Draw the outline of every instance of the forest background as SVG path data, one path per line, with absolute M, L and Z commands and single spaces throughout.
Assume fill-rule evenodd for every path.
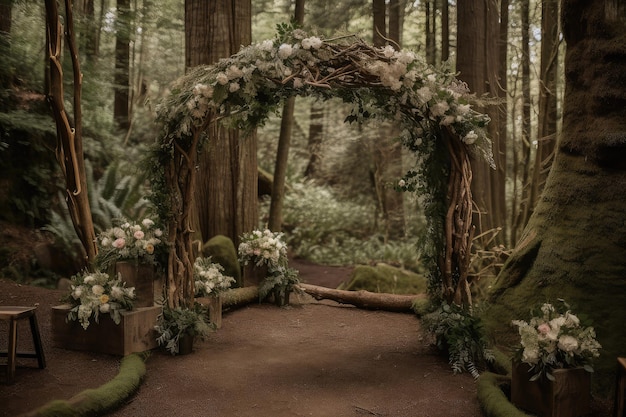
M 503 1 L 500 10 L 486 7 L 483 14 L 458 10 L 454 2 L 309 1 L 305 5 L 304 26 L 327 37 L 354 34 L 375 45 L 389 43 L 418 52 L 434 65 L 455 68 L 474 92 L 502 98 L 500 104 L 487 109 L 493 120 L 491 125 L 497 168 L 494 172 L 485 165 L 475 167 L 474 196 L 480 210 L 472 273 L 475 279 L 493 277 L 526 224 L 546 178 L 554 148 L 562 96 L 562 44 L 558 28 L 558 1 Z M 411 163 L 394 140 L 393 126 L 366 128 L 343 123 L 349 111 L 339 102 L 316 102 L 305 98 L 296 100 L 290 154 L 286 171 L 288 188 L 279 227 L 289 230 L 287 237 L 294 254 L 320 263 L 349 264 L 383 261 L 420 271 L 418 245 L 426 227 L 418 198 L 399 193 L 392 189 Z M 113 218 L 140 218 L 148 209 L 148 186 L 138 166 L 157 134 L 153 111 L 173 80 L 184 74 L 190 57 L 185 56 L 185 29 L 185 4 L 181 1 L 83 1 L 74 2 L 74 16 L 83 76 L 82 115 L 90 197 L 96 232 L 109 228 Z M 0 3 L 3 58 L 1 66 L 2 96 L 0 157 L 3 185 L 1 219 L 53 232 L 57 246 L 73 261 L 63 273 L 81 267 L 81 247 L 65 207 L 61 174 L 54 159 L 55 131 L 44 98 L 48 87 L 44 11 L 41 2 L 4 0 Z M 252 1 L 252 43 L 275 37 L 276 25 L 294 19 L 294 3 L 287 1 Z M 279 113 L 258 131 L 259 193 L 268 197 L 276 159 L 281 117 Z M 267 197 L 259 222 L 266 223 L 270 211 Z M 66 74 L 71 74 L 70 53 L 62 54 Z M 71 91 L 71 77 L 66 75 L 66 91 Z

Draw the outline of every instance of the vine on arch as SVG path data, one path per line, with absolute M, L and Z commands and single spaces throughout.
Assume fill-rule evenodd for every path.
M 291 96 L 314 96 L 322 100 L 337 97 L 354 106 L 348 121 L 361 123 L 379 120 L 391 120 L 402 127 L 400 140 L 416 156 L 415 165 L 398 183 L 398 190 L 415 191 L 428 196 L 426 209 L 431 223 L 429 250 L 433 259 L 431 285 L 435 296 L 466 305 L 471 303 L 467 274 L 472 233 L 471 216 L 472 211 L 470 153 L 483 158 L 493 165 L 490 142 L 484 129 L 490 118 L 471 108 L 478 100 L 453 73 L 427 65 L 422 58 L 409 51 L 395 51 L 390 45 L 379 49 L 352 36 L 324 39 L 284 25 L 279 27 L 278 37 L 241 49 L 238 53 L 211 66 L 199 66 L 174 83 L 170 95 L 157 108 L 157 119 L 162 129 L 153 157 L 153 189 L 161 217 L 167 221 L 171 247 L 166 282 L 170 307 L 193 303 L 193 253 L 191 249 L 193 190 L 198 162 L 197 153 L 207 140 L 207 127 L 213 123 L 224 123 L 248 133 L 263 124 L 271 112 L 276 111 L 283 100 Z

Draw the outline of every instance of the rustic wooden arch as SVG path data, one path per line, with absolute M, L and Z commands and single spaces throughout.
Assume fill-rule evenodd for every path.
M 491 146 L 484 129 L 490 119 L 470 107 L 477 102 L 465 85 L 448 72 L 430 66 L 412 52 L 396 51 L 391 47 L 376 48 L 354 37 L 326 39 L 308 35 L 301 30 L 282 27 L 277 38 L 244 48 L 238 53 L 211 66 L 199 66 L 177 81 L 170 94 L 157 108 L 157 119 L 162 128 L 152 159 L 152 186 L 159 213 L 167 224 L 170 249 L 166 282 L 169 307 L 188 306 L 193 303 L 193 263 L 191 211 L 193 203 L 199 149 L 208 138 L 206 133 L 209 124 L 221 122 L 250 133 L 289 96 L 314 96 L 324 100 L 338 97 L 354 106 L 348 120 L 359 122 L 370 120 L 390 119 L 402 126 L 401 142 L 416 155 L 416 167 L 399 180 L 398 188 L 402 190 L 428 192 L 430 196 L 430 214 L 435 275 L 440 282 L 433 294 L 449 302 L 471 305 L 471 297 L 467 275 L 473 231 L 470 154 L 477 154 L 492 163 Z M 443 151 L 445 163 L 432 169 Z

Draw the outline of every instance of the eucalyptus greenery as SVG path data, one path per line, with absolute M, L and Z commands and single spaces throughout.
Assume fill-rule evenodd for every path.
M 439 349 L 448 353 L 450 365 L 455 373 L 467 371 L 475 378 L 479 378 L 479 369 L 495 359 L 492 352 L 488 349 L 480 318 L 469 310 L 453 304 L 448 304 L 444 302 L 435 311 L 424 316 L 423 323 L 427 330 L 434 335 L 436 344 Z
M 172 355 L 176 355 L 179 351 L 179 340 L 183 335 L 203 339 L 207 337 L 214 328 L 212 324 L 208 323 L 206 319 L 207 315 L 206 309 L 196 302 L 192 308 L 170 308 L 165 305 L 162 312 L 158 318 L 157 323 L 154 327 L 158 334 L 157 343 L 161 346 L 165 347 Z

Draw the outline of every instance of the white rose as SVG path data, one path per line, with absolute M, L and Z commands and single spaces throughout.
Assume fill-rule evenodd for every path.
M 104 288 L 100 285 L 95 285 L 92 287 L 92 291 L 95 295 L 99 296 L 103 294 L 104 292 Z
M 578 343 L 577 339 L 573 337 L 568 335 L 564 335 L 559 338 L 558 345 L 559 349 L 569 353 L 575 351 L 578 347 Z
M 278 54 L 279 58 L 283 59 L 283 60 L 287 58 L 292 55 L 293 51 L 293 47 L 291 45 L 287 44 L 281 44 L 278 50 Z

